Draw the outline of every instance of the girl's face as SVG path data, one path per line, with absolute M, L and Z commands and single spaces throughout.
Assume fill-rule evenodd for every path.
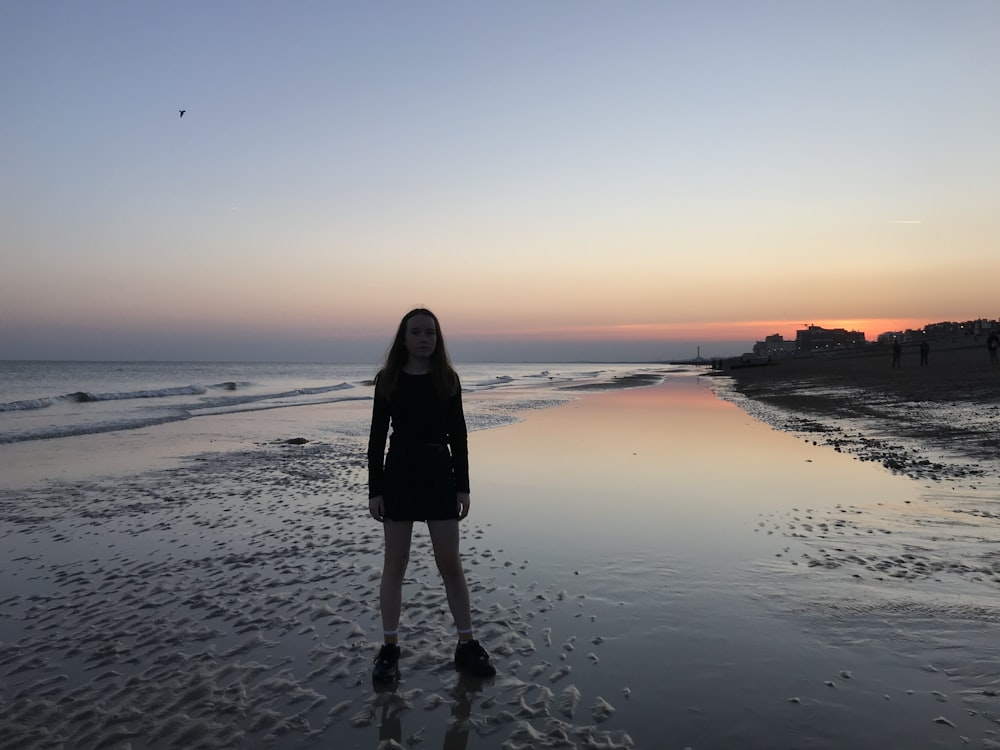
M 436 347 L 437 339 L 437 331 L 434 319 L 427 315 L 416 314 L 407 321 L 405 331 L 405 344 L 408 355 L 412 359 L 428 359 L 433 353 Z

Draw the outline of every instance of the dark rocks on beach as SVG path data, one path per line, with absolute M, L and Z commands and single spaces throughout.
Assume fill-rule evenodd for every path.
M 301 437 L 294 438 L 288 439 L 283 442 L 288 445 L 301 445 L 305 444 L 309 442 L 309 440 Z

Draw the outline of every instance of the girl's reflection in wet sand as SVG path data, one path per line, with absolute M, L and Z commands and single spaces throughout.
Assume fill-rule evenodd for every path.
M 482 691 L 484 684 L 492 681 L 463 674 L 459 674 L 457 682 L 450 690 L 453 701 L 451 709 L 451 720 L 443 738 L 442 750 L 467 750 L 469 735 L 469 720 L 472 708 L 472 702 L 477 694 Z M 400 716 L 409 707 L 406 700 L 398 693 L 398 685 L 389 685 L 376 689 L 375 706 L 382 708 L 378 729 L 378 748 L 403 746 L 402 722 Z

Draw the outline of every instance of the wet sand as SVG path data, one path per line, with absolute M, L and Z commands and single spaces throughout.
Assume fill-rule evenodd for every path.
M 396 691 L 374 691 L 369 670 L 380 638 L 376 600 L 382 533 L 365 511 L 363 413 L 345 418 L 321 408 L 283 410 L 254 421 L 219 421 L 211 439 L 182 449 L 184 427 L 174 427 L 170 463 L 127 472 L 103 472 L 99 454 L 58 481 L 32 481 L 0 492 L 4 562 L 0 603 L 0 747 L 161 748 L 689 748 L 1000 747 L 998 491 L 983 478 L 954 490 L 908 477 L 754 420 L 712 393 L 705 379 L 693 375 L 646 387 L 601 392 L 528 414 L 522 423 L 472 433 L 473 507 L 462 533 L 478 635 L 493 655 L 500 674 L 488 682 L 460 679 L 449 664 L 455 639 L 425 530 L 418 528 L 404 596 L 402 682 Z M 113 451 L 118 437 L 89 444 Z
M 771 365 L 725 370 L 723 377 L 734 381 L 734 391 L 752 402 L 758 416 L 785 430 L 816 433 L 825 444 L 855 453 L 866 460 L 878 460 L 892 470 L 913 476 L 940 479 L 982 475 L 1000 476 L 1000 365 L 991 364 L 984 344 L 932 346 L 927 366 L 920 366 L 917 349 L 906 348 L 899 368 L 892 368 L 889 348 L 777 361 Z

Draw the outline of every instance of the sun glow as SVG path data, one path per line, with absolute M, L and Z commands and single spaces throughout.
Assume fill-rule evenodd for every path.
M 487 337 L 537 339 L 559 338 L 577 341 L 602 341 L 615 340 L 638 341 L 662 340 L 681 341 L 724 341 L 737 339 L 762 340 L 765 336 L 780 334 L 786 339 L 795 339 L 797 331 L 812 325 L 833 329 L 841 328 L 865 332 L 867 339 L 872 340 L 881 332 L 921 328 L 932 321 L 908 318 L 874 318 L 870 319 L 845 319 L 796 322 L 767 320 L 690 322 L 680 323 L 648 323 L 549 327 L 543 326 L 485 331 L 481 334 Z

